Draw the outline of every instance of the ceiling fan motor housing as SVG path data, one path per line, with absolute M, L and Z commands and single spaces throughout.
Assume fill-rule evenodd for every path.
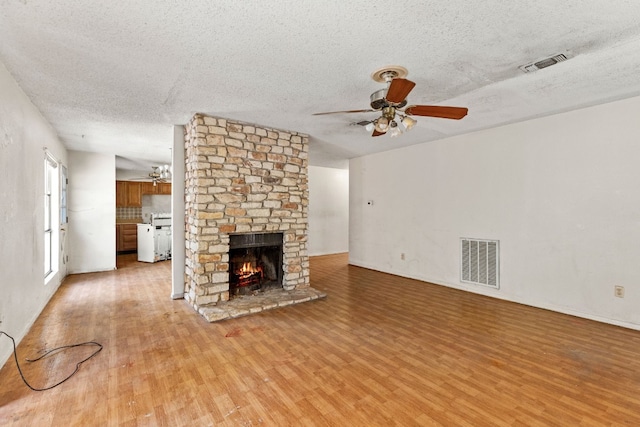
M 370 105 L 374 110 L 378 110 L 382 109 L 391 105 L 386 99 L 386 95 L 389 88 L 384 88 L 375 92 L 370 95 Z M 407 103 L 406 99 L 401 102 L 393 106 L 396 108 L 403 108 Z

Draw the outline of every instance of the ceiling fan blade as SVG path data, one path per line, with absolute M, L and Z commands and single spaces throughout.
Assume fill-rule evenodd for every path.
M 354 113 L 373 112 L 377 110 L 368 109 L 364 109 L 362 110 L 353 110 L 337 111 L 329 112 L 315 113 L 312 115 L 326 115 L 330 114 L 349 113 Z
M 401 78 L 394 78 L 391 83 L 387 92 L 386 98 L 388 102 L 397 104 L 405 100 L 408 95 L 414 87 L 415 83 L 409 80 Z
M 443 118 L 459 120 L 466 116 L 469 108 L 459 107 L 441 106 L 419 105 L 407 107 L 404 111 L 407 115 L 425 116 Z
M 386 133 L 380 132 L 374 129 L 373 134 L 372 132 L 372 137 L 381 136 L 379 135 L 383 135 Z

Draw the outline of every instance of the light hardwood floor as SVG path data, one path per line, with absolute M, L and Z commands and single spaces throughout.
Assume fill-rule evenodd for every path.
M 34 392 L 23 385 L 11 358 L 0 371 L 0 426 L 85 426 L 100 425 L 200 426 L 211 425 L 238 426 L 393 426 L 434 425 L 457 426 L 550 425 L 569 426 L 640 425 L 640 332 L 524 306 L 347 265 L 347 257 L 343 254 L 311 258 L 311 286 L 328 293 L 325 299 L 213 324 L 207 323 L 182 300 L 170 301 L 169 262 L 150 265 L 121 258 L 122 268 L 113 272 L 69 276 L 18 348 L 20 360 L 36 356 L 41 349 L 95 339 L 105 346 L 103 351 L 82 366 L 78 374 L 52 391 Z M 35 367 L 23 362 L 25 374 L 36 387 L 54 382 L 74 369 L 76 361 L 93 349 L 75 349 Z

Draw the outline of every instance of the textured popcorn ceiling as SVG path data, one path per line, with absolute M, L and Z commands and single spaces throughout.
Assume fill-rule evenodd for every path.
M 487 0 L 474 3 L 462 0 L 385 2 L 374 0 L 187 1 L 111 0 L 97 3 L 84 0 L 0 0 L 0 59 L 70 149 L 117 154 L 120 167 L 135 169 L 169 161 L 173 124 L 184 124 L 196 112 L 310 134 L 310 164 L 325 166 L 344 166 L 345 159 L 600 103 L 640 94 L 640 1 L 542 0 L 535 2 Z M 374 113 L 311 116 L 315 112 L 368 108 L 369 94 L 383 86 L 369 78 L 373 71 L 387 64 L 399 64 L 409 69 L 409 78 L 418 84 L 409 97 L 409 103 L 467 106 L 470 114 L 461 121 L 418 117 L 418 125 L 410 132 L 392 140 L 389 136 L 370 138 L 363 128 L 349 123 L 376 118 Z M 529 75 L 519 70 L 518 66 L 558 53 L 570 54 L 570 60 Z

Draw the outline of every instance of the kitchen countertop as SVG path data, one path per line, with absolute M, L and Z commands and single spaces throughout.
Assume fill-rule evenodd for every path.
M 116 218 L 116 224 L 134 224 L 143 223 L 142 218 Z

